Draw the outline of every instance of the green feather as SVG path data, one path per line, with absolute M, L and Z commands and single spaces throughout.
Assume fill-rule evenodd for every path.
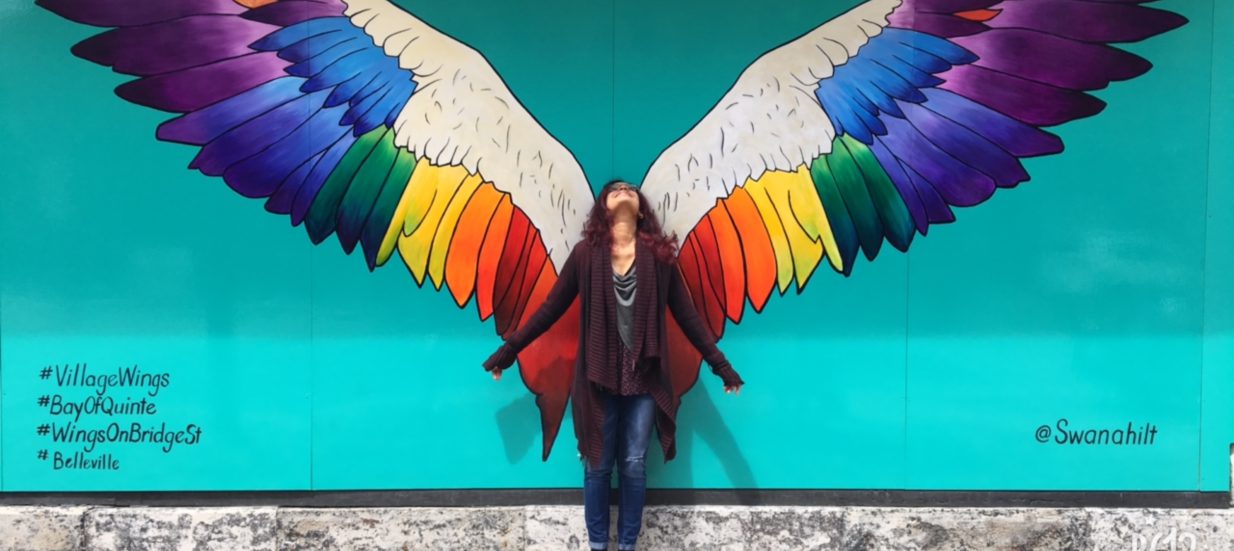
M 902 251 L 907 250 L 915 233 L 915 228 L 909 211 L 900 193 L 869 147 L 848 135 L 843 135 L 841 139 L 856 162 L 864 177 L 869 194 L 878 213 L 888 240 L 893 246 Z
M 833 143 L 833 151 L 826 158 L 846 207 L 852 215 L 852 220 L 865 256 L 871 260 L 875 258 L 882 244 L 884 233 L 876 208 L 871 198 L 865 178 L 856 161 L 842 139 L 836 139 Z
M 395 162 L 399 150 L 394 144 L 394 131 L 387 131 L 357 171 L 344 195 L 340 206 L 338 220 L 339 225 L 338 232 L 343 241 L 344 249 L 350 254 L 362 232 L 365 222 L 369 217 Z
M 840 250 L 842 269 L 843 273 L 847 274 L 851 272 L 852 264 L 856 257 L 858 246 L 858 239 L 850 215 L 844 204 L 832 172 L 825 157 L 819 157 L 812 162 L 811 169 L 811 177 L 822 203 L 833 235 Z
M 399 149 L 397 158 L 377 198 L 370 216 L 366 223 L 362 237 L 362 244 L 370 269 L 377 265 L 377 256 L 382 242 L 393 219 L 394 214 L 413 173 L 417 160 L 415 154 L 405 149 Z
M 310 237 L 315 244 L 322 241 L 336 229 L 338 209 L 346 191 L 360 167 L 389 129 L 383 126 L 375 129 L 360 137 L 350 148 L 327 178 L 311 205 L 305 220 Z

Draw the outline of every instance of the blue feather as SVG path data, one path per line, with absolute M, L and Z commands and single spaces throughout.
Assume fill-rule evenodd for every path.
M 360 89 L 377 79 L 377 74 L 372 75 L 358 74 L 336 86 L 324 104 L 328 107 L 332 107 L 349 101 L 357 94 Z
M 820 82 L 815 94 L 829 119 L 837 135 L 841 135 L 845 133 L 854 133 L 862 124 L 858 118 L 853 107 L 841 94 L 842 88 L 833 81 L 825 80 Z
M 936 74 L 944 72 L 950 69 L 953 65 L 947 61 L 939 57 L 924 51 L 909 48 L 896 55 L 897 58 L 910 64 L 915 67 L 932 74 Z
M 894 101 L 892 97 L 882 90 L 869 78 L 863 75 L 857 74 L 853 78 L 845 80 L 847 84 L 867 98 L 882 111 L 890 114 L 896 117 L 903 117 L 902 113 Z
M 838 90 L 838 95 L 843 98 L 851 105 L 856 106 L 872 116 L 876 116 L 881 112 L 876 105 L 853 87 L 844 86 L 839 81 L 829 80 L 823 82 Z
M 341 30 L 335 30 L 302 40 L 278 51 L 278 56 L 283 59 L 294 62 L 301 62 L 325 50 L 333 47 L 341 43 L 356 39 L 351 34 Z
M 344 115 L 339 124 L 355 126 L 355 134 L 358 136 L 362 135 L 373 128 L 364 128 L 360 125 L 356 124 L 362 117 L 370 111 L 388 94 L 389 90 L 383 88 L 383 90 L 370 95 L 351 107 Z
M 389 97 L 387 104 L 385 107 L 388 112 L 387 116 L 382 122 L 386 125 L 392 127 L 396 121 L 397 117 L 402 111 L 406 104 L 407 100 L 412 94 L 416 87 L 414 81 L 407 80 L 396 82 L 395 89 Z
M 372 80 L 352 96 L 349 100 L 350 105 L 354 107 L 357 104 L 363 101 L 373 95 L 383 92 L 390 84 L 389 80 L 383 73 L 377 73 Z
M 887 66 L 882 64 L 878 59 L 870 59 L 867 71 L 873 81 L 879 89 L 896 99 L 919 103 L 926 100 L 922 93 L 906 79 L 893 71 Z
M 323 68 L 317 68 L 318 72 L 314 74 L 304 86 L 305 91 L 311 91 L 323 89 L 334 86 L 362 73 L 370 73 L 376 71 L 384 72 L 381 62 L 386 59 L 394 63 L 394 67 L 397 68 L 397 62 L 386 56 L 381 50 L 374 48 L 367 48 L 352 52 Z M 411 78 L 410 73 L 399 69 L 395 69 L 403 74 L 404 78 Z
M 357 30 L 347 17 L 327 17 L 308 20 L 275 31 L 250 45 L 252 49 L 260 51 L 272 51 L 281 50 L 308 38 L 323 35 L 335 31 L 352 31 Z
M 289 67 L 285 70 L 290 74 L 306 78 L 323 73 L 332 65 L 353 54 L 362 53 L 372 56 L 374 54 L 384 56 L 381 52 L 368 47 L 361 41 L 352 38 L 315 53 L 307 59 Z M 325 86 L 333 86 L 342 80 L 324 82 Z M 375 57 L 366 58 L 375 61 Z
M 930 73 L 923 67 L 919 67 L 911 63 L 905 61 L 895 54 L 891 55 L 879 57 L 877 61 L 884 66 L 909 82 L 911 86 L 919 89 L 937 86 L 945 81 Z
M 836 68 L 832 76 L 819 82 L 816 96 L 839 136 L 846 134 L 867 145 L 873 144 L 873 137 L 887 135 L 888 127 L 883 115 L 903 119 L 905 114 L 899 103 L 919 104 L 929 101 L 924 90 L 944 82 L 932 73 L 949 70 L 954 64 L 973 57 L 968 51 L 947 41 L 914 31 L 888 28 L 859 49 L 856 56 Z
M 886 133 L 886 127 L 878 117 L 873 113 L 861 108 L 852 111 L 862 122 L 862 132 L 858 133 L 851 133 L 853 137 L 859 139 L 863 143 L 868 145 L 872 140 L 874 135 L 882 135 Z
M 909 30 L 889 27 L 885 29 L 880 36 L 910 48 L 928 53 L 944 60 L 952 65 L 959 65 L 971 63 L 979 59 L 976 55 L 948 40 L 925 33 Z
M 860 51 L 858 56 L 845 65 L 837 69 L 837 78 L 857 78 L 869 81 L 887 96 L 899 99 L 906 99 L 917 91 L 905 78 L 898 75 L 878 61 L 883 58 L 892 58 L 892 52 L 882 44 L 889 43 L 873 39 L 867 46 Z
M 325 181 L 357 138 L 383 124 L 392 126 L 416 87 L 413 72 L 400 67 L 397 58 L 390 57 L 346 17 L 324 17 L 304 21 L 273 32 L 250 45 L 257 51 L 276 51 L 280 58 L 293 62 L 285 71 L 292 77 L 281 78 L 165 124 L 159 135 L 205 145 L 192 165 L 208 174 L 222 174 L 228 184 L 247 197 L 270 196 L 266 207 L 272 211 L 291 214 L 293 225 L 301 224 Z
M 293 225 L 297 225 L 302 222 L 323 184 L 347 151 L 354 143 L 356 139 L 351 132 L 346 132 L 324 154 L 306 177 L 297 194 L 293 203 L 291 216 Z
M 290 214 L 293 202 L 301 186 L 313 168 L 325 152 L 321 152 L 305 161 L 285 179 L 267 201 L 265 207 L 270 212 L 280 214 Z

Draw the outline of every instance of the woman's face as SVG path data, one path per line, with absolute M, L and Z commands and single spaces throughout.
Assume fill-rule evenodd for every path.
M 622 209 L 628 209 L 632 214 L 637 214 L 639 209 L 639 197 L 634 188 L 631 184 L 624 182 L 619 182 L 610 186 L 605 205 L 610 213 L 615 213 Z

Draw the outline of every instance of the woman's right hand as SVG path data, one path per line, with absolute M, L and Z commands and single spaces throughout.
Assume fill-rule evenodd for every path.
M 517 355 L 509 345 L 504 344 L 487 359 L 483 362 L 484 370 L 491 372 L 494 380 L 499 381 L 503 370 L 509 368 L 514 362 L 517 357 Z

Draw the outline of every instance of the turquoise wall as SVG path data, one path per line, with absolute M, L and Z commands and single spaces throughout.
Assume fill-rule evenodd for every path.
M 1234 115 L 1234 71 L 1215 60 L 1234 58 L 1234 6 L 1218 0 L 1173 0 L 1153 4 L 1188 17 L 1186 27 L 1125 48 L 1154 62 L 1148 74 L 1094 93 L 1110 105 L 1101 115 L 1053 129 L 1068 145 L 1063 154 L 1025 162 L 1034 179 L 977 207 L 957 210 L 957 223 L 935 227 L 906 254 L 885 251 L 875 262 L 860 261 L 850 278 L 820 273 L 803 293 L 774 297 L 764 311 L 727 330 L 721 346 L 748 383 L 739 397 L 729 397 L 706 371 L 682 404 L 678 460 L 650 468 L 654 487 L 1042 490 L 1228 490 L 1234 390 Z M 215 180 L 186 169 L 195 149 L 154 140 L 153 129 L 168 115 L 127 103 L 111 93 L 126 78 L 72 56 L 69 47 L 96 32 L 20 0 L 0 2 L 0 142 L 0 491 L 490 488 L 579 486 L 581 477 L 569 420 L 548 463 L 539 461 L 539 420 L 533 398 L 515 376 L 493 383 L 479 365 L 500 342 L 490 326 L 394 266 L 371 273 L 332 240 L 314 247 L 298 229 Z M 594 186 L 616 176 L 638 180 L 659 152 L 701 118 L 753 58 L 858 3 L 851 1 L 784 2 L 783 9 L 749 10 L 746 2 L 510 1 L 399 2 L 416 15 L 483 52 L 530 111 L 577 156 Z M 158 410 L 145 415 L 53 415 L 55 397 L 82 401 L 90 389 L 57 387 L 57 374 L 78 363 L 99 374 L 135 365 L 143 372 L 169 375 L 157 394 L 108 391 L 119 403 L 153 402 Z M 112 469 L 57 468 L 56 459 L 87 447 L 38 434 L 41 424 L 100 429 L 113 421 L 201 433 L 191 444 L 105 443 L 85 454 Z M 1070 430 L 1155 426 L 1152 445 L 1057 445 L 1062 418 Z M 1052 431 L 1045 444 L 1036 439 L 1041 425 Z

